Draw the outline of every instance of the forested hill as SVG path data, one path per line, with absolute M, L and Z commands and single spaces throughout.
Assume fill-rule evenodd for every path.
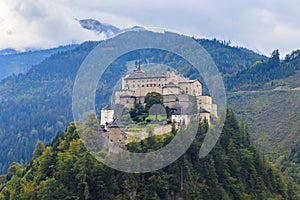
M 213 40 L 203 39 L 197 39 L 197 41 L 210 55 L 216 64 L 219 70 L 224 77 L 226 77 L 230 75 L 234 75 L 241 71 L 248 70 L 256 61 L 262 62 L 267 60 L 267 57 L 254 52 L 248 49 L 240 47 L 236 47 L 230 46 L 230 42 L 222 41 L 214 39 Z
M 186 153 L 171 165 L 155 172 L 139 174 L 124 173 L 107 167 L 93 158 L 90 154 L 86 152 L 77 134 L 76 128 L 72 122 L 66 131 L 58 134 L 51 144 L 45 148 L 41 142 L 37 143 L 33 158 L 30 163 L 23 167 L 14 162 L 10 167 L 7 174 L 0 177 L 0 199 L 123 199 L 229 199 L 243 200 L 262 199 L 299 199 L 298 189 L 296 185 L 282 176 L 261 154 L 251 143 L 247 129 L 237 121 L 233 111 L 228 110 L 224 128 L 220 138 L 212 152 L 202 160 L 197 157 L 208 126 L 205 122 L 200 123 L 196 138 Z M 132 151 L 138 150 L 144 152 L 150 151 L 155 148 L 159 148 L 167 144 L 174 135 L 169 133 L 167 137 L 157 136 L 140 142 L 132 143 L 127 147 Z
M 71 112 L 71 94 L 74 80 L 78 68 L 86 56 L 97 43 L 90 43 L 88 42 L 73 50 L 58 53 L 48 58 L 38 65 L 32 67 L 27 74 L 13 75 L 3 80 L 0 85 L 0 140 L 1 144 L 0 151 L 0 172 L 7 168 L 10 162 L 18 161 L 23 164 L 27 163 L 32 156 L 32 150 L 37 140 L 48 142 L 53 138 L 58 131 L 64 129 L 69 122 L 72 121 Z
M 231 76 L 226 77 L 225 80 L 228 91 L 253 90 L 273 89 L 277 86 L 282 86 L 282 83 L 280 83 L 280 80 L 291 76 L 296 74 L 300 69 L 300 50 L 296 50 L 287 55 L 284 60 L 280 60 L 280 54 L 278 50 L 274 50 L 271 55 L 271 57 L 266 60 L 262 61 L 257 60 L 250 68 L 241 70 L 242 71 L 236 71 L 237 73 Z
M 36 141 L 41 140 L 48 143 L 55 135 L 59 131 L 65 128 L 72 119 L 71 106 L 71 97 L 73 84 L 78 69 L 85 58 L 88 54 L 99 42 L 86 42 L 75 49 L 57 53 L 48 58 L 39 64 L 33 67 L 25 74 L 13 75 L 0 82 L 0 140 L 1 144 L 0 149 L 0 172 L 5 172 L 11 162 L 17 161 L 23 164 L 27 163 L 31 158 Z M 238 69 L 238 71 L 246 68 L 250 68 L 255 61 L 267 59 L 265 57 L 254 53 L 252 51 L 239 48 L 231 47 L 224 43 L 216 40 L 205 40 L 199 39 L 198 42 L 209 52 L 219 68 L 226 75 L 231 74 Z M 119 62 L 112 66 L 111 70 L 107 72 L 108 82 L 112 79 L 118 79 L 126 69 L 124 61 L 129 60 L 147 59 L 136 52 L 135 54 L 126 56 Z M 164 63 L 170 62 L 180 65 L 181 63 L 165 52 L 150 52 L 158 54 L 149 55 L 148 60 L 155 62 Z M 189 68 L 183 65 L 182 68 L 184 74 L 190 76 L 194 73 Z M 101 91 L 107 98 L 111 88 Z M 226 56 L 226 59 L 221 58 Z

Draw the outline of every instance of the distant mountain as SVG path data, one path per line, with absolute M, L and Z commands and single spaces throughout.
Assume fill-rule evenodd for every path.
M 56 48 L 41 50 L 36 50 L 24 52 L 22 53 L 12 49 L 8 49 L 2 50 L 0 52 L 0 81 L 4 78 L 10 76 L 8 75 L 23 73 L 27 72 L 33 65 L 36 65 L 43 61 L 46 58 L 57 52 L 61 52 L 73 49 L 79 45 L 68 45 L 66 46 L 61 46 Z
M 23 73 L 27 72 L 29 68 L 33 66 L 38 64 L 51 55 L 60 51 L 65 51 L 73 49 L 79 46 L 77 45 L 71 45 L 61 46 L 56 48 L 37 50 L 29 50 L 25 52 L 20 52 L 14 49 L 9 48 L 0 50 L 0 82 L 4 78 L 10 76 L 8 75 Z M 109 38 L 116 35 L 128 31 L 145 29 L 140 26 L 136 26 L 129 28 L 121 29 L 112 25 L 106 24 L 93 19 L 83 19 L 78 21 L 83 28 L 87 30 L 95 32 L 97 34 L 103 34 L 107 38 Z
M 112 25 L 104 23 L 101 23 L 100 21 L 93 19 L 81 19 L 83 20 L 79 20 L 80 25 L 85 29 L 95 32 L 97 34 L 103 34 L 108 38 L 116 35 L 127 31 L 138 30 L 144 29 L 143 27 L 139 26 L 134 26 L 130 28 L 122 29 Z
M 112 36 L 117 34 L 120 33 L 121 30 L 118 28 L 114 26 L 107 24 L 105 24 L 93 19 L 82 19 L 84 20 L 79 20 L 80 25 L 85 29 L 93 31 L 99 34 L 102 33 L 103 33 L 107 36 Z
M 3 55 L 7 55 L 16 54 L 20 52 L 16 50 L 11 48 L 7 48 L 7 49 L 0 50 L 0 54 L 1 56 Z

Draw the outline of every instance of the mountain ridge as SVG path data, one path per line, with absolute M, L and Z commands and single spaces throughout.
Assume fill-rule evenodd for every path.
M 103 23 L 95 19 L 89 18 L 91 19 L 82 19 L 80 20 L 76 19 L 82 27 L 83 28 L 87 30 L 91 31 L 97 34 L 103 34 L 106 38 L 110 38 L 119 34 L 122 33 L 129 31 L 142 30 L 144 30 L 144 27 L 140 26 L 137 26 L 137 25 L 130 28 L 126 28 L 122 29 L 117 27 L 110 24 Z

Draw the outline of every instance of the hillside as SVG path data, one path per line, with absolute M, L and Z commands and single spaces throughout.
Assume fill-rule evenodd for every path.
M 224 77 L 237 75 L 239 72 L 248 70 L 255 62 L 260 61 L 266 61 L 268 58 L 265 56 L 254 52 L 248 49 L 240 47 L 234 47 L 229 45 L 228 42 L 214 39 L 213 40 L 203 39 L 197 39 L 197 41 L 210 55 L 220 71 Z
M 280 82 L 282 79 L 286 80 L 295 75 L 300 69 L 300 51 L 298 50 L 292 52 L 286 56 L 284 60 L 280 60 L 280 54 L 278 50 L 274 50 L 271 55 L 271 57 L 266 60 L 261 61 L 257 60 L 250 68 L 239 71 L 231 76 L 225 77 L 225 82 L 228 91 L 253 90 L 273 89 L 277 86 L 285 86 Z
M 9 167 L 7 175 L 2 176 L 0 180 L 0 199 L 103 199 L 238 199 L 299 199 L 296 185 L 283 177 L 278 171 L 271 166 L 251 143 L 248 132 L 238 124 L 233 112 L 229 110 L 226 117 L 225 127 L 220 139 L 211 153 L 205 158 L 200 160 L 197 155 L 203 139 L 207 130 L 207 123 L 201 123 L 195 140 L 187 152 L 171 165 L 154 172 L 139 174 L 124 173 L 107 167 L 93 158 L 90 154 L 86 152 L 78 137 L 76 128 L 72 122 L 66 131 L 58 134 L 51 144 L 44 149 L 41 144 L 36 147 L 36 156 L 26 167 L 21 167 L 15 162 Z M 162 147 L 172 139 L 171 135 L 166 138 L 159 136 L 137 143 L 132 143 L 127 147 L 132 151 L 148 151 L 156 147 Z
M 299 145 L 300 117 L 300 106 L 299 101 L 300 97 L 299 82 L 300 74 L 299 70 L 295 70 L 293 75 L 279 79 L 270 81 L 260 87 L 259 90 L 232 92 L 228 94 L 228 102 L 231 107 L 235 109 L 239 118 L 247 122 L 253 133 L 253 138 L 256 145 L 266 153 L 267 157 L 277 164 L 286 173 L 291 175 L 299 182 L 300 178 L 300 174 L 296 172 L 299 170 L 300 162 L 294 162 L 296 156 L 290 156 L 290 154 L 299 152 L 299 148 L 295 148 Z M 282 160 L 284 160 L 284 165 L 282 164 Z
M 300 75 L 300 58 L 299 49 L 290 54 L 283 60 L 279 60 L 278 56 L 278 52 L 274 51 L 273 56 L 267 61 L 255 64 L 250 70 L 244 72 L 235 79 L 231 79 L 232 83 L 235 83 L 235 90 L 239 89 L 240 91 L 228 92 L 228 102 L 231 107 L 235 109 L 239 117 L 249 124 L 251 129 L 254 133 L 253 137 L 256 145 L 265 152 L 272 161 L 278 164 L 278 167 L 292 176 L 298 181 L 300 180 L 300 173 L 290 173 L 290 171 L 295 171 L 299 169 L 299 162 L 295 162 L 289 154 L 297 152 L 295 148 L 299 145 L 300 117 L 299 107 L 300 91 L 300 85 L 299 81 Z M 285 166 L 282 166 L 282 160 L 285 160 Z M 286 164 L 289 160 L 293 164 Z M 276 61 L 274 64 L 274 57 Z M 241 88 L 237 87 L 238 84 Z
M 35 143 L 39 140 L 49 142 L 59 130 L 64 129 L 72 119 L 71 106 L 71 97 L 73 84 L 78 69 L 84 59 L 88 54 L 98 43 L 96 42 L 87 42 L 72 50 L 56 53 L 39 64 L 33 67 L 25 74 L 11 76 L 4 80 L 0 84 L 0 140 L 1 144 L 0 151 L 0 172 L 5 172 L 11 162 L 17 161 L 23 164 L 27 163 L 31 158 Z M 181 72 L 185 75 L 199 78 L 192 69 L 191 67 L 180 61 L 173 56 L 165 52 L 147 50 L 144 54 L 137 52 L 133 52 L 116 61 L 106 73 L 105 79 L 106 85 L 100 85 L 101 89 L 97 94 L 98 109 L 105 105 L 108 98 L 112 91 L 112 85 L 119 79 L 126 69 L 126 61 L 135 60 L 142 60 L 143 64 L 149 61 L 161 63 L 170 63 L 174 66 L 181 67 Z M 214 58 L 217 65 L 225 74 L 230 74 L 237 69 L 250 68 L 252 64 L 255 60 L 265 58 L 250 51 L 240 48 L 231 47 L 217 40 L 197 40 L 211 55 Z M 232 59 L 222 59 L 222 56 L 232 57 Z
M 276 91 L 260 91 L 238 92 L 229 94 L 228 99 L 229 105 L 235 109 L 238 116 L 251 126 L 250 127 L 255 134 L 254 135 L 255 143 L 274 159 L 281 155 L 288 155 L 292 147 L 296 145 L 299 138 L 300 110 L 299 97 L 300 99 L 300 91 L 292 91 L 288 90 Z
M 298 141 L 295 147 L 291 149 L 290 153 L 289 155 L 280 157 L 277 161 L 279 168 L 280 166 L 281 171 L 290 176 L 299 184 L 300 184 L 300 141 L 298 137 Z
M 27 74 L 13 75 L 3 80 L 0 85 L 0 139 L 1 143 L 0 160 L 0 171 L 7 168 L 10 162 L 18 161 L 23 164 L 27 163 L 32 156 L 32 150 L 37 140 L 41 140 L 48 142 L 52 139 L 59 130 L 64 129 L 71 120 L 71 94 L 76 72 L 78 68 L 86 56 L 97 43 L 86 43 L 75 49 L 57 53 L 48 58 L 38 65 L 32 67 Z
M 62 46 L 55 48 L 43 50 L 29 51 L 23 53 L 17 52 L 13 50 L 6 50 L 0 51 L 1 52 L 0 57 L 0 80 L 12 74 L 16 74 L 23 73 L 27 72 L 33 65 L 37 65 L 38 64 L 48 57 L 55 53 L 70 50 L 75 48 L 79 45 L 69 45 L 67 46 Z

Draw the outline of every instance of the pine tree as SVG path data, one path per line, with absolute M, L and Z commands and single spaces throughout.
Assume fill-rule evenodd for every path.
M 39 157 L 44 152 L 45 148 L 45 146 L 43 142 L 42 141 L 38 141 L 36 144 L 33 154 L 35 159 L 36 158 Z

